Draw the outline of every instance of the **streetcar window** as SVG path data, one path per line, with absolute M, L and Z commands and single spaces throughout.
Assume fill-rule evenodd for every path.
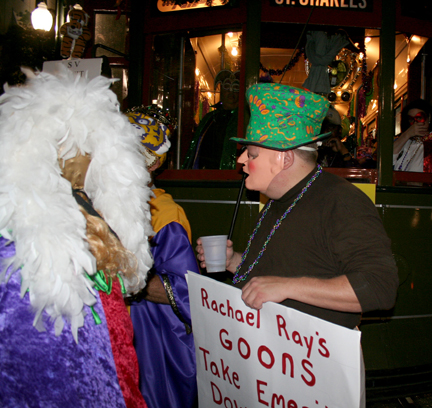
M 371 150 L 376 146 L 369 147 L 367 152 L 359 149 L 362 145 L 362 131 L 356 107 L 358 101 L 357 94 L 365 78 L 364 72 L 368 72 L 366 64 L 370 66 L 371 71 L 378 58 L 379 53 L 368 55 L 365 46 L 365 30 L 357 28 L 339 28 L 320 26 L 308 26 L 308 30 L 304 34 L 302 25 L 278 23 L 261 23 L 260 73 L 260 82 L 273 82 L 300 88 L 304 87 L 327 97 L 332 107 L 332 116 L 325 120 L 323 124 L 322 133 L 332 132 L 332 136 L 327 139 L 319 149 L 319 162 L 326 167 L 342 167 L 346 168 L 363 166 L 376 167 L 376 162 L 371 159 L 366 161 L 368 157 L 372 158 Z M 327 67 L 323 66 L 328 83 L 313 89 L 306 84 L 314 63 L 312 57 L 314 45 L 318 44 L 318 35 L 320 40 L 327 40 L 329 45 L 320 45 L 316 53 L 321 55 L 324 48 L 331 48 L 331 41 L 342 38 L 346 40 L 343 46 L 339 50 L 329 57 L 329 63 Z M 372 44 L 376 53 L 375 40 Z M 323 88 L 328 88 L 327 92 L 323 92 Z

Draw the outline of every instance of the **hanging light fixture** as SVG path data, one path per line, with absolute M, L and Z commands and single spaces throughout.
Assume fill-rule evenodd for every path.
M 35 10 L 31 14 L 31 19 L 34 29 L 39 30 L 37 29 L 48 31 L 50 31 L 53 23 L 53 18 L 47 7 L 46 2 L 40 2 Z

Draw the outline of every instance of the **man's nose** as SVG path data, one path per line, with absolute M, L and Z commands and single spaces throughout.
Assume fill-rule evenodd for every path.
M 237 161 L 237 163 L 242 164 L 244 165 L 247 160 L 247 150 L 244 150 L 240 156 L 239 157 Z

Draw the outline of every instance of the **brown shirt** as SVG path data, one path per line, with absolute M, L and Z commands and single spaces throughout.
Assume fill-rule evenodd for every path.
M 344 179 L 323 171 L 284 220 L 273 236 L 261 258 L 246 280 L 235 286 L 241 288 L 252 276 L 283 276 L 287 277 L 308 276 L 326 279 L 346 274 L 361 305 L 363 312 L 379 309 L 390 309 L 394 304 L 398 283 L 397 268 L 391 252 L 390 242 L 374 204 L 363 192 Z M 280 199 L 273 202 L 258 231 L 251 245 L 249 253 L 239 273 L 244 273 L 257 257 L 275 223 L 285 212 L 315 172 L 315 170 Z M 342 312 L 321 308 L 288 299 L 281 304 L 323 319 L 352 329 L 359 323 L 360 314 Z

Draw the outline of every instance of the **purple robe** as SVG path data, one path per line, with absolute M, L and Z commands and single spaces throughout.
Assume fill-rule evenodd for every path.
M 0 406 L 14 408 L 19 407 L 40 408 L 76 408 L 125 407 L 124 399 L 119 385 L 105 316 L 98 293 L 96 291 L 97 301 L 94 307 L 102 322 L 96 325 L 90 308 L 86 307 L 85 325 L 78 330 L 78 344 L 74 341 L 70 328 L 67 322 L 60 336 L 55 337 L 53 323 L 44 315 L 45 332 L 39 332 L 33 325 L 34 314 L 31 309 L 28 292 L 21 300 L 20 295 L 21 276 L 19 271 L 13 271 L 10 266 L 5 274 L 11 278 L 0 285 Z M 0 235 L 0 261 L 4 261 L 15 254 L 15 245 Z
M 154 272 L 163 280 L 168 278 L 180 316 L 176 315 L 171 305 L 167 304 L 159 304 L 144 300 L 132 303 L 131 308 L 131 316 L 134 327 L 134 341 L 140 368 L 140 389 L 149 408 L 190 408 L 194 406 L 197 395 L 195 351 L 192 332 L 188 334 L 188 329 L 191 325 L 188 290 L 185 278 L 187 271 L 199 272 L 194 252 L 189 241 L 188 236 L 183 226 L 176 222 L 171 222 L 158 231 L 151 241 L 154 260 Z

